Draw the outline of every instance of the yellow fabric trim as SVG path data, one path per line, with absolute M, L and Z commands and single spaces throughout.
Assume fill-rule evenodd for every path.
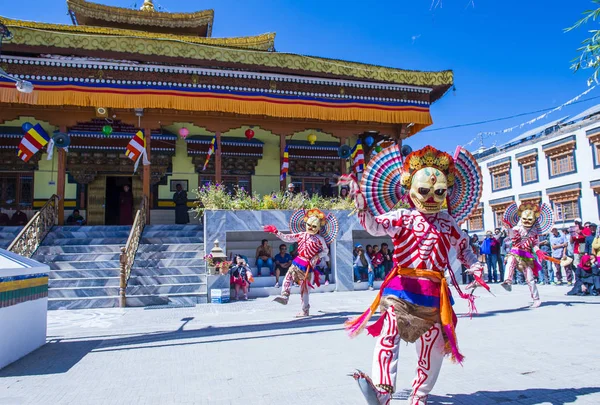
M 95 93 L 64 91 L 54 91 L 50 92 L 36 91 L 28 95 L 33 97 L 21 99 L 20 93 L 11 88 L 0 88 L 0 102 L 58 106 L 69 105 L 92 107 L 100 105 L 109 108 L 125 108 L 170 109 L 188 111 L 200 111 L 221 112 L 248 115 L 258 115 L 282 118 L 288 118 L 313 119 L 325 121 L 357 121 L 395 124 L 414 123 L 413 129 L 415 133 L 433 123 L 429 112 L 407 111 L 389 111 L 367 108 L 330 108 L 323 106 L 278 104 L 261 101 L 247 101 L 211 98 L 195 98 L 182 96 L 160 95 L 141 95 L 129 96 L 121 94 Z
M 22 289 L 24 288 L 35 287 L 49 284 L 48 283 L 48 276 L 44 277 L 36 278 L 32 279 L 18 280 L 0 283 L 0 292 L 12 291 Z

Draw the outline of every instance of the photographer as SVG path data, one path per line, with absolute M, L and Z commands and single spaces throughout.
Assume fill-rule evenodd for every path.
M 250 267 L 248 265 L 245 259 L 238 254 L 235 258 L 235 265 L 232 266 L 229 271 L 230 277 L 230 282 L 234 289 L 235 294 L 232 298 L 232 300 L 239 300 L 240 291 L 243 293 L 242 300 L 248 300 L 248 290 L 253 279 Z
M 498 242 L 499 246 L 497 259 L 497 263 L 498 269 L 500 276 L 500 280 L 504 280 L 504 264 L 505 256 L 507 252 L 505 249 L 504 242 L 507 236 L 506 230 L 500 228 L 496 228 L 495 231 L 494 237 Z

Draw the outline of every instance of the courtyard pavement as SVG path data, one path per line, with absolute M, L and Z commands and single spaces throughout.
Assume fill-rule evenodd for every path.
M 374 339 L 366 334 L 350 340 L 342 329 L 345 319 L 364 310 L 376 293 L 366 292 L 311 294 L 312 318 L 294 320 L 293 316 L 299 309 L 299 296 L 293 295 L 288 306 L 280 306 L 267 299 L 220 305 L 203 305 L 186 308 L 145 308 L 54 311 L 49 313 L 48 344 L 0 371 L 0 404 L 82 404 L 199 404 L 223 405 L 228 404 L 270 405 L 288 404 L 365 405 L 355 381 L 346 375 L 357 367 L 369 372 Z M 516 285 L 510 294 L 495 285 L 493 291 L 496 297 L 478 290 L 478 317 L 460 317 L 458 329 L 459 344 L 466 358 L 463 368 L 446 360 L 430 400 L 430 404 L 523 404 L 600 404 L 600 298 L 564 296 L 568 287 L 539 286 L 544 305 L 536 310 L 526 309 L 530 302 L 526 287 Z M 416 357 L 413 345 L 401 345 L 396 398 L 391 404 L 404 404 L 413 375 Z M 466 303 L 461 300 L 454 306 L 458 314 L 466 312 Z

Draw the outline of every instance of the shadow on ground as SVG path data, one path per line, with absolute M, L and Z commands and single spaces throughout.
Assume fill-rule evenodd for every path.
M 145 348 L 192 345 L 242 340 L 263 339 L 278 336 L 287 336 L 309 334 L 315 334 L 337 330 L 343 330 L 345 321 L 349 318 L 360 314 L 352 312 L 341 312 L 324 314 L 287 321 L 249 325 L 241 325 L 214 327 L 210 326 L 197 329 L 185 329 L 186 324 L 195 318 L 189 317 L 181 319 L 182 324 L 178 329 L 170 331 L 140 334 L 133 334 L 126 337 L 117 337 L 111 336 L 62 339 L 52 339 L 44 346 L 12 364 L 0 370 L 0 377 L 38 375 L 64 373 L 68 371 L 89 353 L 93 351 L 97 353 L 124 350 L 133 350 Z M 308 328 L 336 326 L 333 328 L 314 330 Z M 257 335 L 247 336 L 253 333 Z M 206 339 L 213 337 L 217 339 Z
M 488 405 L 505 404 L 533 405 L 544 404 L 561 405 L 575 403 L 579 396 L 583 396 L 600 392 L 600 387 L 586 387 L 582 388 L 556 389 L 535 388 L 523 390 L 499 391 L 480 391 L 470 394 L 449 394 L 445 396 L 430 395 L 428 402 L 429 405 L 441 405 L 468 404 Z

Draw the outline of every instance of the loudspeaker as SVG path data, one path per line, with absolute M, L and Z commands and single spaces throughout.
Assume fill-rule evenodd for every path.
M 343 145 L 338 148 L 338 156 L 342 159 L 347 159 L 351 156 L 352 152 L 352 150 L 350 146 L 346 145 Z
M 408 145 L 403 145 L 401 149 L 401 152 L 402 156 L 407 157 L 411 152 L 412 154 L 412 148 Z
M 52 139 L 53 139 L 54 143 L 57 148 L 66 148 L 70 145 L 71 141 L 70 137 L 67 134 L 59 133 L 55 135 L 54 135 Z

